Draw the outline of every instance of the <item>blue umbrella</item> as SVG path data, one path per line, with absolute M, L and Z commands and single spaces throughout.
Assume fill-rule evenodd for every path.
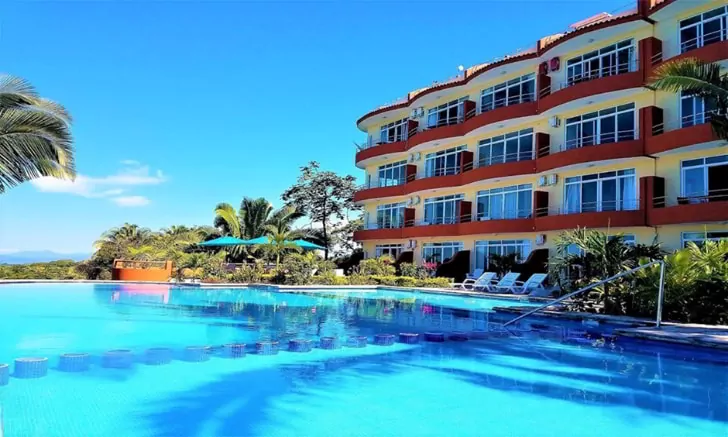
M 305 250 L 324 250 L 324 247 L 314 244 L 304 240 L 298 239 L 299 240 L 289 241 L 287 239 L 285 243 L 290 243 L 300 247 Z M 252 245 L 258 245 L 269 244 L 270 240 L 268 236 L 262 236 L 254 239 L 248 240 L 243 244 Z
M 208 247 L 215 247 L 234 246 L 247 244 L 248 242 L 245 240 L 229 236 L 220 237 L 215 239 L 204 242 L 198 244 L 199 246 Z

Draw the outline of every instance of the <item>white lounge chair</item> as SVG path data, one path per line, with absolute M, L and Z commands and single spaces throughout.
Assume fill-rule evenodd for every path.
M 477 268 L 479 269 L 475 269 L 472 274 L 470 273 L 469 272 L 466 276 L 467 279 L 473 279 L 473 280 L 477 279 L 484 273 L 484 269 Z
M 500 293 L 514 293 L 514 290 L 519 289 L 522 284 L 517 280 L 521 273 L 510 272 L 499 280 L 498 283 L 491 287 L 488 291 Z
M 477 279 L 468 278 L 461 284 L 459 288 L 465 290 L 488 290 L 493 284 L 496 274 L 492 272 L 485 272 L 480 275 Z
M 544 273 L 537 273 L 531 275 L 529 279 L 524 283 L 520 283 L 520 281 L 516 281 L 516 284 L 521 286 L 513 289 L 513 293 L 516 294 L 540 295 L 542 293 L 546 291 L 546 289 L 543 284 L 546 279 L 548 275 Z

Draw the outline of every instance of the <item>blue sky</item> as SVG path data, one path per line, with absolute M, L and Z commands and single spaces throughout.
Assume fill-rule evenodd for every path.
M 218 201 L 237 205 L 243 196 L 265 197 L 278 206 L 280 193 L 295 181 L 299 167 L 311 160 L 319 161 L 323 168 L 364 177 L 354 165 L 354 142 L 365 138 L 356 128 L 354 120 L 376 106 L 393 100 L 410 90 L 456 75 L 458 65 L 470 66 L 533 45 L 538 38 L 564 30 L 572 23 L 599 12 L 620 9 L 628 1 L 531 1 L 488 2 L 283 2 L 123 1 L 69 2 L 3 1 L 0 7 L 0 71 L 28 78 L 44 96 L 62 102 L 73 113 L 78 178 L 77 183 L 29 182 L 0 196 L 0 252 L 45 249 L 63 252 L 88 252 L 101 231 L 128 222 L 156 228 L 177 224 L 211 224 Z

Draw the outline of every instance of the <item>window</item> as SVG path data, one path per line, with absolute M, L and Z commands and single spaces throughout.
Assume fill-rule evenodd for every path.
M 377 167 L 378 169 L 378 179 L 379 187 L 392 186 L 404 184 L 406 177 L 406 167 L 407 161 L 405 160 Z
M 632 38 L 571 59 L 567 61 L 567 86 L 595 78 L 609 76 L 634 71 L 636 67 L 634 60 L 635 49 Z
M 380 143 L 389 143 L 406 140 L 407 134 L 408 119 L 406 118 L 381 126 L 380 131 Z
M 710 201 L 728 200 L 728 160 L 728 155 L 721 155 L 712 157 L 687 160 L 681 162 L 681 196 L 677 203 L 700 203 Z
M 527 218 L 531 216 L 532 204 L 532 184 L 522 184 L 501 188 L 479 191 L 477 195 L 477 220 Z
M 615 171 L 566 178 L 565 183 L 564 210 L 565 214 L 588 212 L 634 210 L 638 207 L 636 195 L 637 191 L 635 170 L 630 168 L 625 170 Z
M 528 240 L 488 240 L 486 241 L 476 241 L 475 246 L 475 269 L 482 269 L 487 270 L 489 266 L 490 255 L 498 255 L 502 256 L 514 253 L 518 255 L 518 262 L 524 261 L 530 253 L 532 243 Z
M 458 252 L 463 250 L 463 242 L 441 242 L 439 243 L 424 243 L 422 251 L 422 255 L 425 262 L 443 263 L 449 260 Z
M 724 240 L 728 239 L 728 231 L 714 231 L 710 232 L 682 232 L 682 246 L 683 248 L 687 247 L 687 242 L 693 242 L 699 246 L 706 241 L 717 241 Z
M 479 167 L 489 166 L 495 164 L 533 159 L 533 129 L 526 129 L 519 131 L 510 133 L 479 141 L 478 152 L 479 159 L 478 163 Z
M 728 5 L 698 15 L 687 19 L 680 22 L 680 52 L 683 53 L 715 42 L 722 41 L 727 39 L 728 31 L 727 19 L 728 13 Z
M 533 101 L 535 94 L 535 74 L 532 73 L 494 86 L 483 90 L 481 94 L 480 112 L 486 112 L 498 108 L 510 105 Z
M 633 140 L 636 136 L 636 115 L 634 102 L 614 108 L 610 108 L 566 119 L 566 150 L 598 144 L 612 143 L 618 141 Z
M 439 224 L 450 224 L 459 222 L 460 204 L 464 198 L 464 194 L 459 194 L 425 199 L 424 204 L 424 225 Z
M 585 252 L 575 244 L 570 244 L 566 249 L 566 253 L 570 255 L 574 255 L 583 256 Z M 625 244 L 631 246 L 635 246 L 636 243 L 635 236 L 631 234 L 623 234 L 622 237 Z M 612 240 L 616 236 L 608 236 L 609 240 Z
M 398 256 L 399 256 L 403 249 L 403 244 L 383 244 L 381 245 L 375 245 L 375 256 L 379 257 L 383 255 L 390 255 L 396 260 Z
M 715 112 L 717 108 L 715 100 L 709 99 L 705 99 L 698 96 L 685 95 L 681 94 L 680 108 L 681 116 L 681 127 L 689 127 L 695 125 L 702 124 L 710 121 L 711 114 Z
M 464 106 L 463 102 L 469 98 L 467 96 L 461 98 L 428 110 L 428 128 L 443 126 L 447 125 L 456 124 L 463 120 L 463 116 Z
M 399 228 L 404 226 L 404 215 L 405 203 L 396 203 L 392 204 L 385 204 L 377 206 L 377 229 L 394 228 Z
M 461 159 L 461 151 L 466 150 L 466 146 L 459 146 L 459 147 L 447 149 L 442 151 L 427 154 L 425 158 L 425 176 L 430 177 L 456 174 L 460 173 Z

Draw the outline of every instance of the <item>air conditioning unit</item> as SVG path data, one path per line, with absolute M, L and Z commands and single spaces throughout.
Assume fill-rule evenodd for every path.
M 549 118 L 549 126 L 553 128 L 559 127 L 560 123 L 560 118 L 559 120 L 558 116 L 553 116 Z
M 420 196 L 414 196 L 410 199 L 412 200 L 412 205 L 418 205 L 421 201 L 421 200 Z
M 415 156 L 414 154 L 410 154 L 409 157 L 409 162 L 411 163 L 415 162 Z
M 546 176 L 540 176 L 538 180 L 538 186 L 541 187 L 545 186 L 547 184 L 547 180 Z
M 415 240 L 409 240 L 408 245 L 407 243 L 407 248 L 409 249 L 413 249 L 417 247 L 417 241 Z
M 414 154 L 413 154 L 415 162 L 416 161 L 420 161 L 421 159 L 421 154 L 422 153 L 418 152 Z
M 544 234 L 537 234 L 535 240 L 536 245 L 540 246 L 545 244 L 546 240 L 546 235 Z
M 425 112 L 424 107 L 420 107 L 416 109 L 417 117 L 421 118 L 422 117 L 424 116 Z
M 558 180 L 558 175 L 556 174 L 552 174 L 548 176 L 548 183 L 549 185 L 553 185 L 557 184 Z
M 406 203 L 406 207 L 407 205 L 408 207 L 413 205 L 413 198 L 409 198 Z

